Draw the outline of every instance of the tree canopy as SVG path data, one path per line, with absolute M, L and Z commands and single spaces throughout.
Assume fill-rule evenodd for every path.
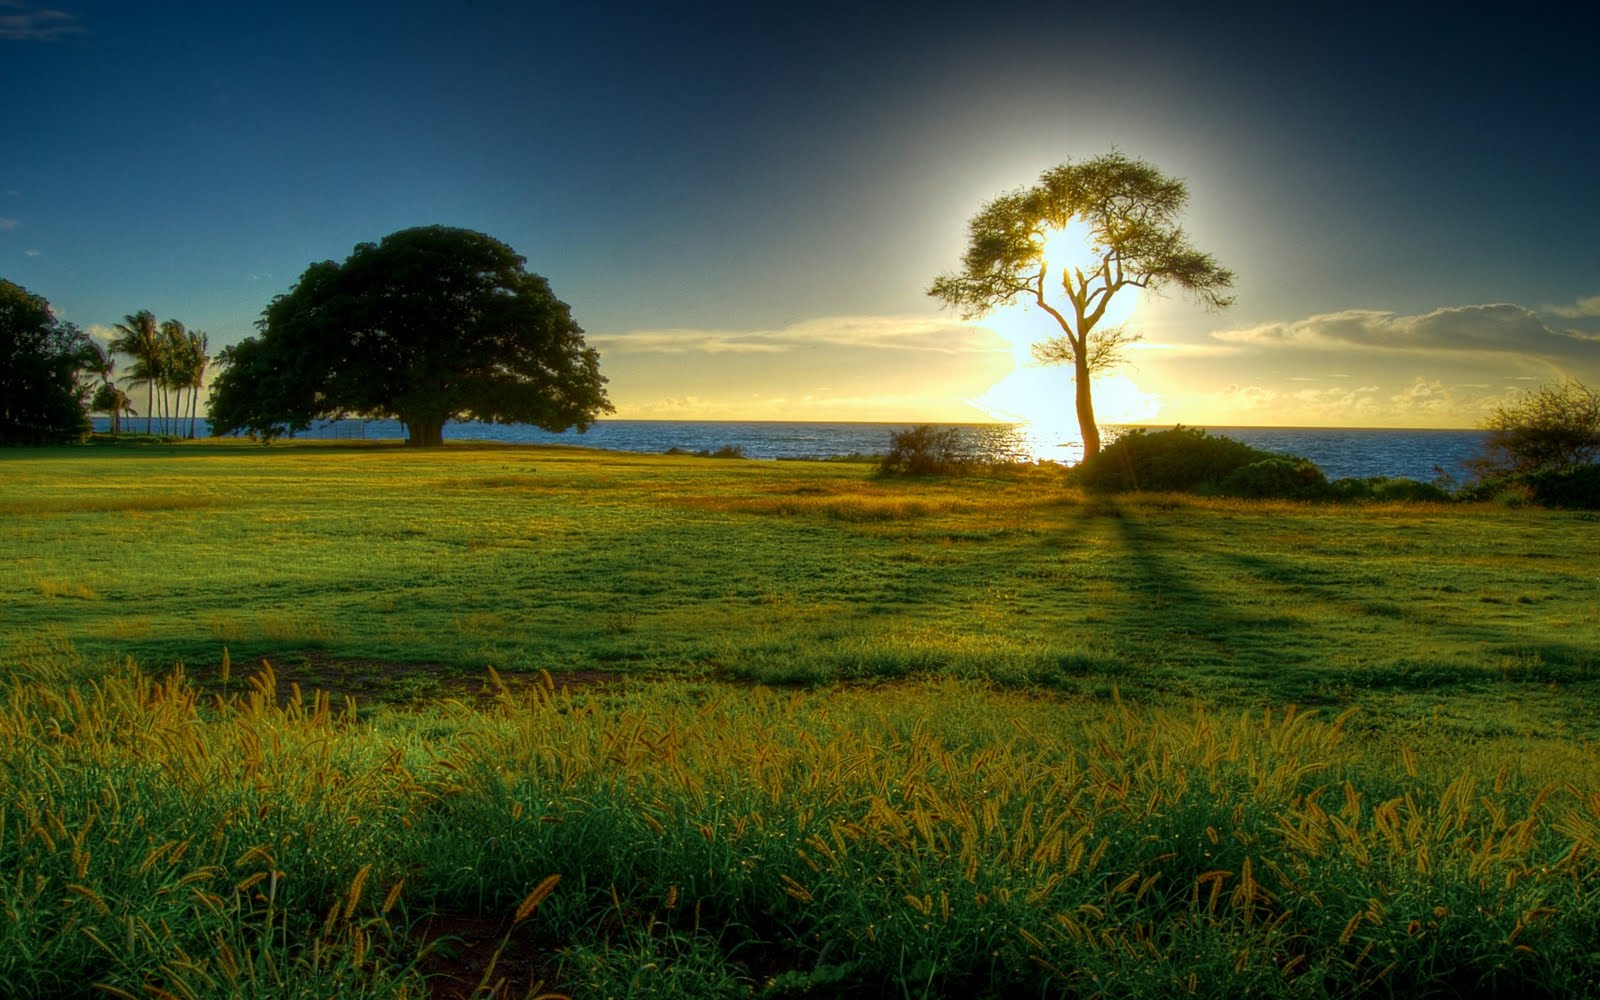
M 1117 292 L 1133 286 L 1155 292 L 1171 286 L 1185 291 L 1210 310 L 1230 306 L 1234 274 L 1194 247 L 1177 221 L 1189 197 L 1185 183 L 1115 151 L 1077 164 L 1069 161 L 1044 172 L 1035 186 L 999 196 L 983 206 L 969 222 L 967 247 L 959 271 L 936 278 L 927 293 L 957 310 L 963 319 L 980 318 L 994 309 L 1020 301 L 1031 303 L 1049 315 L 1063 333 L 1034 347 L 1035 358 L 1045 363 L 1072 364 L 1076 386 L 1076 408 L 1087 459 L 1099 451 L 1100 439 L 1092 402 L 1091 374 L 1123 361 L 1123 349 L 1138 337 L 1123 327 L 1100 327 L 1108 305 Z M 1083 228 L 1088 256 L 1085 262 L 1050 260 L 1049 238 L 1075 224 Z
M 246 432 L 266 439 L 309 427 L 312 421 L 352 415 L 398 419 L 405 424 L 411 445 L 441 445 L 443 425 L 452 418 L 530 424 L 549 430 L 587 429 L 600 413 L 611 412 L 595 350 L 588 348 L 567 304 L 556 298 L 544 277 L 525 271 L 525 259 L 499 240 L 471 230 L 433 226 L 401 230 L 376 243 L 360 243 L 342 264 L 328 261 L 310 264 L 293 289 L 270 302 L 257 325 L 260 333 L 220 353 L 225 368 L 215 381 L 210 410 L 214 433 Z
M 39 444 L 77 440 L 87 435 L 91 427 L 86 407 L 92 385 L 87 378 L 104 360 L 89 339 L 74 324 L 58 322 L 46 300 L 9 281 L 0 278 L 0 445 Z

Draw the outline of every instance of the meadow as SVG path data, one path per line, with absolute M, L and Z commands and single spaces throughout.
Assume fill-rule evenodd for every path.
M 1600 623 L 1593 515 L 1491 506 L 1320 505 L 1072 492 L 1049 471 L 943 480 L 878 479 L 862 464 L 739 461 L 483 445 L 422 452 L 388 446 L 198 444 L 0 454 L 0 655 L 8 687 L 0 746 L 0 978 L 25 995 L 204 996 L 900 996 L 1359 995 L 1381 993 L 1600 995 L 1600 719 Z

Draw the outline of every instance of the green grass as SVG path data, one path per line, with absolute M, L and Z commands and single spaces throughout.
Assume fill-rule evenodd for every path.
M 203 444 L 0 452 L 0 982 L 23 996 L 494 996 L 827 997 L 1487 994 L 1600 997 L 1600 777 L 1600 597 L 1591 516 L 1492 505 L 1351 507 L 1074 493 L 1045 471 L 1008 479 L 878 480 L 865 464 L 757 462 L 476 445 L 426 452 L 379 446 Z
M 1582 705 L 1600 675 L 1600 588 L 1592 562 L 1594 522 L 1588 515 L 1484 506 L 1316 506 L 1161 497 L 1083 498 L 1048 479 L 874 480 L 865 466 L 604 455 L 573 450 L 461 446 L 431 455 L 394 447 L 209 444 L 0 454 L 3 631 L 13 660 L 63 642 L 91 661 L 131 657 L 152 668 L 184 663 L 200 678 L 227 647 L 241 663 L 265 657 L 306 680 L 382 695 L 387 664 L 418 665 L 407 694 L 443 689 L 491 664 L 504 673 L 596 671 L 801 684 L 940 675 L 1158 700 L 1374 707 L 1390 714 L 1506 732 L 1538 726 L 1593 735 L 1598 722 Z

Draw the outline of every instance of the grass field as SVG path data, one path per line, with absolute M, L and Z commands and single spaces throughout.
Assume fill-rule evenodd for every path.
M 1471 506 L 1324 506 L 1072 493 L 1049 473 L 923 482 L 874 479 L 864 464 L 746 462 L 508 447 L 254 446 L 230 443 L 0 453 L 0 654 L 11 685 L 0 754 L 0 978 L 39 994 L 273 996 L 537 994 L 535 987 L 585 996 L 1320 995 L 1496 989 L 1594 996 L 1600 943 L 1600 572 L 1593 515 Z

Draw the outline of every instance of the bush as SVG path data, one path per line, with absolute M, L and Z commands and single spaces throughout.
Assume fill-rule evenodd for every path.
M 947 474 L 972 465 L 971 458 L 963 451 L 960 429 L 952 427 L 941 428 L 926 424 L 891 433 L 889 452 L 879 462 L 878 471 L 885 474 L 924 475 Z
M 1462 490 L 1461 495 L 1464 499 L 1495 502 L 1509 506 L 1522 506 L 1532 503 L 1554 508 L 1600 510 L 1600 464 L 1589 464 L 1573 468 L 1521 474 L 1504 474 L 1481 479 Z
M 1467 464 L 1481 479 L 1491 479 L 1498 475 L 1527 475 L 1575 469 L 1593 463 L 1600 454 L 1600 394 L 1578 381 L 1571 379 L 1541 387 L 1512 405 L 1498 408 L 1482 426 L 1489 431 L 1482 454 Z
M 1330 484 L 1331 495 L 1337 499 L 1352 502 L 1448 502 L 1452 500 L 1450 492 L 1439 485 L 1406 478 L 1370 477 L 1339 479 Z
M 1210 436 L 1203 430 L 1179 427 L 1151 434 L 1141 430 L 1130 431 L 1073 470 L 1072 481 L 1088 489 L 1112 492 L 1132 490 L 1215 493 L 1231 474 L 1249 465 L 1286 457 L 1257 449 L 1226 437 Z M 1307 460 L 1289 457 L 1290 462 Z
M 1322 499 L 1331 496 L 1331 489 L 1324 473 L 1309 460 L 1285 456 L 1275 456 L 1236 469 L 1221 481 L 1218 492 L 1228 496 L 1247 498 Z

